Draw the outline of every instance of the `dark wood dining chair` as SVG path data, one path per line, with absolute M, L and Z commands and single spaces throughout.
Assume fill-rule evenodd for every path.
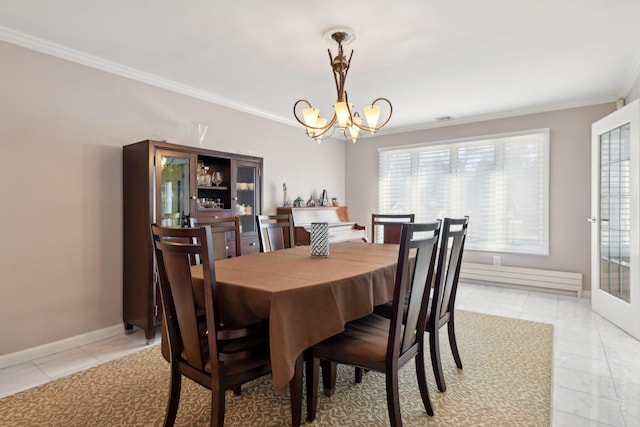
M 389 243 L 400 244 L 401 223 L 415 222 L 415 214 L 374 214 L 372 216 L 371 239 L 371 243 L 379 243 L 378 240 L 382 243 Z M 376 237 L 376 232 L 378 236 L 382 235 L 382 239 Z
M 440 221 L 425 223 L 407 223 L 402 225 L 391 317 L 385 318 L 374 313 L 346 324 L 343 332 L 313 346 L 305 355 L 307 362 L 306 372 L 307 378 L 307 419 L 313 421 L 316 415 L 320 360 L 351 365 L 369 370 L 379 371 L 386 375 L 386 388 L 388 412 L 391 426 L 396 427 L 402 426 L 398 389 L 398 370 L 413 358 L 415 362 L 417 382 L 425 409 L 430 416 L 434 413 L 430 402 L 426 380 L 424 358 L 424 334 L 430 286 L 433 276 L 439 236 Z M 415 261 L 410 263 L 410 253 L 415 251 Z
M 270 373 L 268 322 L 263 322 L 236 329 L 227 328 L 221 322 L 221 308 L 218 303 L 211 230 L 210 226 L 190 228 L 173 228 L 161 227 L 154 224 L 151 229 L 158 269 L 161 295 L 170 350 L 170 390 L 164 425 L 169 427 L 174 424 L 180 401 L 182 375 L 211 390 L 211 426 L 223 427 L 225 411 L 225 390 L 235 390 L 243 384 Z M 197 255 L 200 259 L 203 271 L 204 291 L 204 308 L 197 303 L 193 293 L 192 261 Z M 302 387 L 291 391 L 293 426 L 300 426 Z M 294 396 L 297 402 L 294 408 Z
M 280 215 L 257 215 L 256 218 L 258 226 L 261 251 L 266 252 L 295 247 L 294 232 L 294 226 L 291 214 L 282 214 Z
M 455 330 L 455 304 L 458 282 L 466 237 L 469 220 L 468 216 L 461 218 L 445 218 L 442 225 L 435 280 L 426 329 L 429 335 L 429 347 L 434 374 L 438 389 L 444 393 L 446 386 L 440 354 L 439 335 L 440 328 L 447 325 L 450 346 L 456 366 L 460 369 L 463 367 L 457 345 Z
M 191 227 L 210 225 L 212 234 L 213 243 L 214 259 L 216 260 L 229 257 L 233 255 L 241 257 L 240 224 L 239 217 L 235 216 L 229 216 L 225 217 L 206 217 L 202 218 L 192 217 L 188 219 Z M 229 248 L 229 237 L 233 235 L 233 248 Z
M 401 228 L 403 223 L 412 223 L 415 219 L 415 214 L 374 214 L 372 216 L 371 239 L 371 243 L 384 243 L 399 244 L 401 236 Z M 325 361 L 321 361 L 321 365 L 323 374 L 324 392 L 328 397 L 333 393 L 337 369 L 336 364 Z M 361 382 L 364 370 L 360 368 L 355 368 L 355 378 L 356 382 Z M 388 316 L 391 310 L 391 303 L 387 303 L 382 306 L 381 311 Z M 378 235 L 383 237 L 376 239 L 376 231 L 378 231 Z M 376 307 L 377 312 L 381 307 Z

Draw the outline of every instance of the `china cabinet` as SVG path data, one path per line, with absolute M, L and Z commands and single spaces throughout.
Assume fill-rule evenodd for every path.
M 255 217 L 262 210 L 262 158 L 177 145 L 165 142 L 147 140 L 123 146 L 123 320 L 127 331 L 136 326 L 145 330 L 147 341 L 155 337 L 155 326 L 160 323 L 162 314 L 149 225 L 154 222 L 166 226 L 186 226 L 191 215 L 200 218 L 212 217 L 239 216 L 241 226 L 241 253 L 246 254 L 260 251 Z M 229 235 L 229 254 L 235 254 L 235 240 Z

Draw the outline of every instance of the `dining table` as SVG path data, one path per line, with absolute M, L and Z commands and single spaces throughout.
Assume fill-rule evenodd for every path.
M 232 329 L 267 320 L 269 324 L 270 355 L 273 387 L 276 393 L 285 394 L 290 386 L 292 427 L 301 426 L 303 359 L 304 351 L 322 341 L 343 331 L 348 322 L 372 313 L 375 306 L 391 301 L 393 297 L 399 244 L 376 244 L 359 241 L 331 243 L 327 256 L 312 256 L 310 245 L 215 260 L 215 277 L 221 322 Z M 191 267 L 196 304 L 204 306 L 202 265 Z
M 310 246 L 298 246 L 293 248 L 215 260 L 215 272 L 222 323 L 231 327 L 237 327 L 268 319 L 273 386 L 277 393 L 284 394 L 297 369 L 301 369 L 303 352 L 315 344 L 343 331 L 346 323 L 371 313 L 375 306 L 392 300 L 399 246 L 395 244 L 375 244 L 355 241 L 330 244 L 329 256 L 311 256 Z M 203 304 L 204 298 L 203 290 L 202 269 L 195 267 L 193 273 L 195 303 Z

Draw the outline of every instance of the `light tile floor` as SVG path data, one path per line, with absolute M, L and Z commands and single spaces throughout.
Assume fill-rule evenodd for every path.
M 591 310 L 589 299 L 547 293 L 480 285 L 460 284 L 456 305 L 460 309 L 554 324 L 552 423 L 553 427 L 614 426 L 640 426 L 640 341 L 636 340 Z
M 616 426 L 640 426 L 640 343 L 592 311 L 589 299 L 539 292 L 499 287 L 460 283 L 458 291 L 457 308 L 484 313 L 550 323 L 554 325 L 554 343 L 552 421 L 553 427 Z M 0 370 L 0 398 L 145 348 L 147 343 L 141 330 L 129 335 L 123 334 L 100 341 L 5 368 Z

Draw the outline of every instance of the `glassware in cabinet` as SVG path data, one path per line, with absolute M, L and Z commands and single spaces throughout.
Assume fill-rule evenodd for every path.
M 191 180 L 191 174 L 194 156 L 187 153 L 165 150 L 156 150 L 156 175 L 158 192 L 156 194 L 156 222 L 164 226 L 171 226 L 175 227 L 184 225 L 184 221 L 193 211 L 193 184 Z
M 235 202 L 235 214 L 239 217 L 243 234 L 250 233 L 257 233 L 257 227 L 255 217 L 261 212 L 260 197 L 260 163 L 244 160 L 235 160 L 232 162 L 234 177 L 235 189 L 235 196 L 233 201 Z

